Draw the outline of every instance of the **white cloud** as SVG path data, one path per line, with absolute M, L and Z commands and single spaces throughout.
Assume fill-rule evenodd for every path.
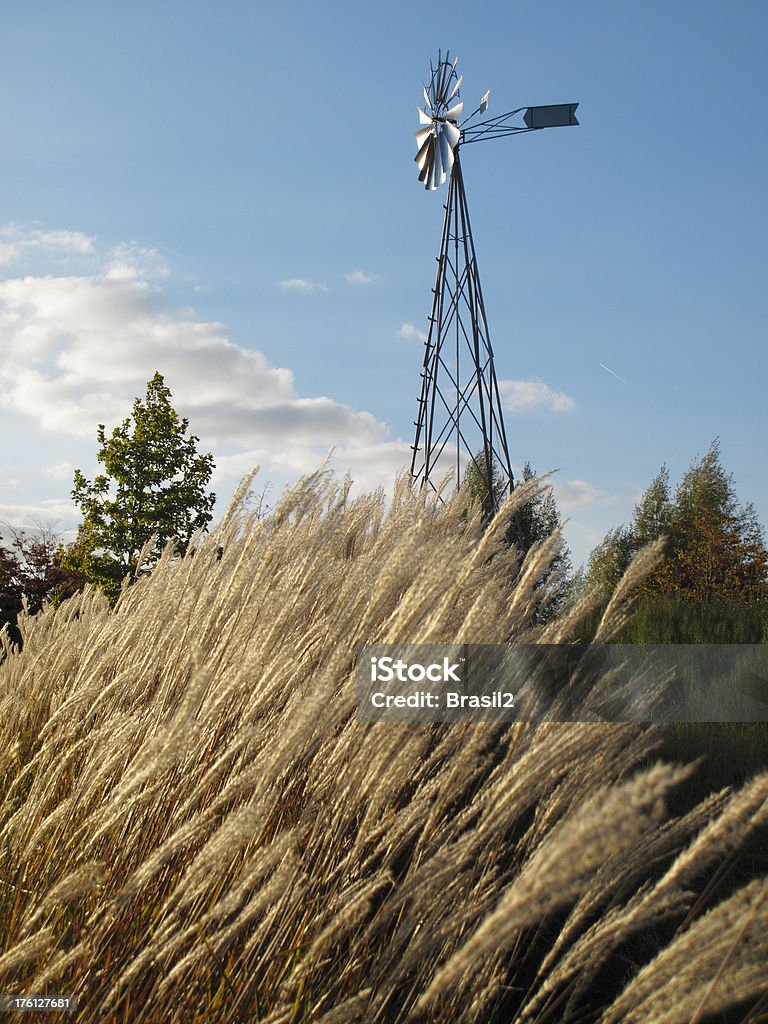
M 154 296 L 144 280 L 104 277 L 28 278 L 0 282 L 0 334 L 2 401 L 6 407 L 33 417 L 46 429 L 90 437 L 97 422 L 115 422 L 130 411 L 131 396 L 141 392 L 156 369 L 162 370 L 178 404 L 194 417 L 195 429 L 213 438 L 251 444 L 255 438 L 290 439 L 304 443 L 325 438 L 329 444 L 351 435 L 366 441 L 383 437 L 386 429 L 368 413 L 358 411 L 326 397 L 299 397 L 293 390 L 293 374 L 289 369 L 270 366 L 262 353 L 235 345 L 226 336 L 222 324 L 195 320 L 190 310 L 171 313 L 157 310 Z
M 301 278 L 282 279 L 279 283 L 279 287 L 285 290 L 302 292 L 329 291 L 325 284 Z
M 31 255 L 39 255 L 65 257 L 77 255 L 94 253 L 94 238 L 81 232 L 64 230 L 44 230 L 12 224 L 0 228 L 0 265 L 7 265 L 17 263 Z
M 563 392 L 557 391 L 542 382 L 518 380 L 500 380 L 499 388 L 504 406 L 507 410 L 515 412 L 523 411 L 542 406 L 554 412 L 572 411 L 576 406 L 575 400 Z
M 0 408 L 35 421 L 47 431 L 94 440 L 97 423 L 104 423 L 108 430 L 130 413 L 133 397 L 141 395 L 156 369 L 163 373 L 178 411 L 187 417 L 206 449 L 213 449 L 219 475 L 263 465 L 267 479 L 315 470 L 330 449 L 335 448 L 334 464 L 342 471 L 350 468 L 371 484 L 390 483 L 395 471 L 408 464 L 408 444 L 391 440 L 387 427 L 369 412 L 351 407 L 328 396 L 296 394 L 292 370 L 271 365 L 261 352 L 232 343 L 221 323 L 201 321 L 192 310 L 171 310 L 164 306 L 161 286 L 146 279 L 159 271 L 155 251 L 130 245 L 100 255 L 95 273 L 17 277 L 0 282 Z M 71 479 L 72 465 L 63 462 L 45 466 L 43 457 L 39 476 L 64 483 Z M 116 264 L 132 270 L 115 272 Z
M 381 275 L 374 273 L 368 273 L 360 269 L 354 271 L 345 275 L 345 280 L 352 285 L 369 285 L 377 282 L 381 280 Z
M 407 322 L 401 325 L 397 333 L 399 337 L 403 338 L 416 340 L 422 343 L 425 343 L 427 339 L 427 334 L 419 329 L 412 323 Z

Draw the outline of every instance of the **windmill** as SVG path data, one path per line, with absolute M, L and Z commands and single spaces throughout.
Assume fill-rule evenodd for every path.
M 487 112 L 490 92 L 486 92 L 475 111 L 462 121 L 463 105 L 460 97 L 461 79 L 447 51 L 444 59 L 439 53 L 436 68 L 430 63 L 430 81 L 424 87 L 424 108 L 418 108 L 420 128 L 416 131 L 418 178 L 431 191 L 449 181 L 425 353 L 410 473 L 421 486 L 437 489 L 438 480 L 453 467 L 458 486 L 469 464 L 473 462 L 481 480 L 489 482 L 486 512 L 490 516 L 514 485 L 499 390 L 469 216 L 460 157 L 460 148 L 471 143 L 552 127 L 576 125 L 576 103 L 518 108 L 489 119 L 475 120 Z

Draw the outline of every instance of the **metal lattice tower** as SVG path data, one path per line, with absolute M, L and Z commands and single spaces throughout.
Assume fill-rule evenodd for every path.
M 488 515 L 514 488 L 514 481 L 466 197 L 459 150 L 468 143 L 543 128 L 578 124 L 574 114 L 578 104 L 520 108 L 484 121 L 472 123 L 476 115 L 486 113 L 490 93 L 484 95 L 477 109 L 462 122 L 463 104 L 460 99 L 461 78 L 447 56 L 430 69 L 430 83 L 424 87 L 425 108 L 418 111 L 421 128 L 416 132 L 419 178 L 430 191 L 449 181 L 428 334 L 426 340 L 411 470 L 411 474 L 421 485 L 436 488 L 446 473 L 453 469 L 458 487 L 472 461 L 482 481 L 494 482 L 488 493 Z M 520 116 L 523 126 L 513 123 Z

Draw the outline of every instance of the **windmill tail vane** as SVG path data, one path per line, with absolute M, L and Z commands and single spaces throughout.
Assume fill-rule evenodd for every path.
M 459 153 L 464 144 L 545 128 L 579 124 L 575 117 L 576 103 L 519 108 L 485 120 L 476 120 L 488 111 L 490 91 L 484 94 L 475 110 L 462 121 L 461 78 L 448 52 L 431 65 L 429 82 L 423 88 L 424 107 L 418 107 L 419 127 L 416 131 L 418 178 L 427 190 L 435 190 L 449 181 L 422 371 L 410 473 L 419 485 L 437 491 L 447 472 L 454 472 L 457 486 L 469 475 L 481 483 L 486 514 L 491 516 L 515 486 L 502 410 L 502 391 L 497 380 Z

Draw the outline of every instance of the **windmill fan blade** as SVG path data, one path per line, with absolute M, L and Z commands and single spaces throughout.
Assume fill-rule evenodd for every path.
M 479 113 L 484 113 L 488 108 L 489 102 L 490 90 L 485 93 L 480 102 Z
M 448 92 L 453 72 L 453 65 L 448 62 L 448 57 L 446 57 L 446 61 L 443 67 L 442 85 L 444 100 L 447 101 L 448 97 Z
M 425 187 L 430 190 L 434 190 L 436 188 L 435 179 L 435 175 L 436 167 L 434 159 L 434 152 L 433 155 L 433 159 L 430 166 L 429 172 L 426 179 L 425 183 Z
M 433 183 L 432 187 L 436 188 L 443 184 L 446 178 L 442 157 L 442 149 L 438 139 L 435 148 L 435 157 Z
M 452 172 L 455 161 L 455 157 L 453 148 L 448 147 L 448 160 L 446 165 L 449 176 Z
M 447 139 L 452 150 L 459 142 L 461 136 L 461 132 L 457 126 L 450 122 L 446 121 L 442 127 L 442 133 Z
M 417 154 L 417 161 L 420 167 L 419 180 L 425 183 L 434 165 L 434 148 L 435 140 L 433 135 L 425 143 L 422 151 Z
M 417 108 L 419 117 L 419 123 L 423 125 L 428 125 L 432 123 L 431 117 L 423 110 L 421 108 Z
M 449 100 L 453 98 L 458 91 L 461 85 L 463 80 L 463 76 L 459 76 L 459 77 L 448 99 Z
M 445 116 L 447 120 L 453 121 L 457 121 L 463 109 L 463 102 L 460 102 L 448 110 Z
M 420 180 L 422 180 L 426 189 L 430 190 L 434 188 L 434 161 L 432 158 L 425 169 L 426 172 L 423 178 L 420 175 Z
M 434 135 L 431 128 L 421 143 L 414 160 L 422 171 L 425 167 L 429 163 L 430 155 L 432 149 L 434 145 Z
M 441 64 L 439 72 L 438 91 L 439 94 L 437 98 L 440 103 L 446 102 L 446 93 L 449 76 L 451 70 L 450 66 L 447 62 L 447 55 L 446 57 L 446 61 Z
M 425 102 L 426 107 L 431 109 L 433 106 L 432 100 L 431 100 L 426 86 L 424 86 L 423 91 Z
M 444 171 L 444 176 L 443 180 L 445 180 L 445 175 L 449 175 L 452 170 L 454 162 L 454 153 L 448 137 L 447 132 L 443 131 L 439 137 L 439 145 L 442 163 Z

